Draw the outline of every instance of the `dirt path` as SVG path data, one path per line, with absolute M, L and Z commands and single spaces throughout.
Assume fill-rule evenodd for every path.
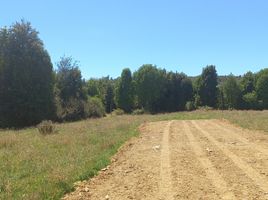
M 84 181 L 78 185 L 76 191 L 65 196 L 64 199 L 121 200 L 134 199 L 147 200 L 145 199 L 160 200 L 191 199 L 268 199 L 268 136 L 260 132 L 255 132 L 242 129 L 220 120 L 200 120 L 192 121 L 175 121 L 148 123 L 143 125 L 140 129 L 142 133 L 140 137 L 131 140 L 123 147 L 119 151 L 108 168 L 101 171 L 99 175 L 93 178 L 89 181 Z

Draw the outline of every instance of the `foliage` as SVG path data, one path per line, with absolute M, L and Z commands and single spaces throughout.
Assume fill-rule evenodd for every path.
M 88 100 L 85 111 L 86 113 L 86 117 L 92 117 L 94 118 L 101 117 L 105 116 L 105 109 L 103 104 L 100 98 L 96 97 L 90 97 Z
M 0 30 L 0 110 L 0 127 L 22 127 L 36 124 L 46 119 L 52 119 L 54 114 L 53 101 L 53 83 L 52 64 L 48 53 L 45 49 L 43 43 L 40 39 L 36 30 L 32 27 L 30 23 L 22 20 L 21 22 L 17 22 L 9 28 L 4 28 Z
M 137 109 L 133 110 L 132 114 L 135 115 L 140 115 L 145 114 L 145 113 L 144 109 Z
M 240 82 L 241 86 L 241 91 L 243 95 L 247 94 L 248 93 L 252 93 L 255 89 L 255 84 L 256 80 L 255 79 L 255 75 L 251 72 L 250 71 L 245 74 L 244 75 L 241 80 Z
M 136 89 L 136 93 L 138 100 L 138 102 L 139 106 L 144 108 L 145 110 L 153 113 L 158 111 L 158 106 L 161 95 L 164 89 L 164 77 L 162 71 L 157 68 L 157 67 L 150 64 L 147 64 L 140 67 L 139 70 L 134 73 L 134 77 Z
M 194 102 L 192 101 L 187 101 L 185 107 L 186 111 L 192 111 L 196 109 L 195 106 Z
M 106 89 L 105 98 L 105 109 L 106 113 L 111 113 L 115 107 L 114 96 L 114 91 L 112 85 L 109 84 Z
M 225 103 L 227 107 L 228 108 L 230 109 L 239 108 L 239 106 L 241 95 L 241 91 L 237 81 L 233 75 L 231 74 L 223 84 L 224 104 Z
M 41 133 L 43 135 L 47 135 L 55 133 L 55 126 L 51 120 L 46 120 L 42 121 L 37 127 L 40 134 Z
M 85 103 L 87 99 L 86 93 L 83 86 L 84 82 L 82 79 L 81 72 L 76 61 L 75 61 L 70 57 L 62 57 L 60 61 L 57 63 L 58 69 L 56 75 L 56 87 L 55 91 L 57 110 L 57 116 L 58 120 L 62 121 L 67 121 L 78 120 L 86 117 L 85 112 Z
M 116 89 L 116 98 L 115 96 L 117 107 L 123 110 L 125 111 L 123 112 L 129 113 L 132 111 L 134 103 L 134 89 L 133 85 L 132 76 L 130 69 L 126 68 L 125 70 L 124 68 L 121 74 L 121 77 L 119 81 L 118 85 Z
M 200 75 L 196 81 L 196 91 L 200 98 L 201 105 L 206 106 L 214 107 L 216 106 L 217 92 L 217 74 L 215 66 L 211 65 L 204 68 L 203 69 L 201 76 Z
M 242 98 L 244 103 L 244 108 L 247 109 L 259 109 L 260 107 L 258 100 L 257 95 L 255 91 L 254 91 L 250 93 L 246 93 L 245 96 L 244 94 Z
M 124 115 L 125 114 L 124 110 L 123 110 L 119 108 L 118 108 L 114 110 L 113 109 L 112 115 Z
M 256 89 L 259 100 L 261 100 L 263 104 L 263 106 L 266 110 L 268 107 L 268 71 L 261 71 L 258 76 L 256 87 Z

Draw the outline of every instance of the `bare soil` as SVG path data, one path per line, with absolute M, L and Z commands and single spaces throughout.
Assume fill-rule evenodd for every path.
M 76 184 L 76 190 L 72 193 L 68 194 L 63 198 L 68 200 L 79 199 L 102 200 L 125 200 L 130 199 L 147 200 L 204 199 L 268 199 L 268 135 L 261 132 L 246 130 L 221 120 L 186 120 L 184 121 L 170 121 L 156 122 L 143 124 L 140 128 L 141 134 L 138 138 L 134 138 L 121 148 L 112 161 L 111 165 L 101 171 L 98 176 L 93 178 L 88 181 L 84 181 Z

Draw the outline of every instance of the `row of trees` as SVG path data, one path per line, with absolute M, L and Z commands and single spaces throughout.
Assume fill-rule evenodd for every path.
M 50 119 L 58 121 L 69 121 L 92 117 L 100 117 L 117 109 L 122 109 L 125 113 L 130 113 L 135 110 L 152 113 L 181 111 L 186 109 L 190 110 L 202 106 L 207 106 L 219 109 L 268 109 L 268 68 L 255 74 L 250 72 L 241 77 L 230 75 L 226 77 L 218 77 L 215 66 L 208 66 L 204 68 L 201 75 L 197 77 L 187 77 L 184 73 L 170 72 L 150 64 L 143 65 L 133 73 L 127 68 L 123 70 L 121 76 L 115 79 L 108 77 L 97 79 L 84 80 L 79 69 L 78 63 L 70 57 L 62 57 L 57 64 L 58 69 L 54 70 L 48 53 L 45 49 L 43 43 L 38 36 L 38 32 L 27 22 L 22 21 L 7 28 L 1 28 L 0 33 L 0 127 L 20 127 L 34 125 L 46 119 Z

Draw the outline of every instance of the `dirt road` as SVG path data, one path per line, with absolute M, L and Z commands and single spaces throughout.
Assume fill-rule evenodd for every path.
M 175 121 L 148 123 L 141 127 L 141 136 L 130 141 L 125 145 L 113 159 L 112 163 L 108 168 L 101 171 L 99 175 L 87 182 L 82 182 L 73 193 L 67 195 L 64 199 L 121 200 L 133 199 L 146 200 L 146 199 L 155 200 L 198 199 L 268 199 L 268 136 L 263 133 L 245 130 L 220 120 L 197 120 L 193 121 Z

